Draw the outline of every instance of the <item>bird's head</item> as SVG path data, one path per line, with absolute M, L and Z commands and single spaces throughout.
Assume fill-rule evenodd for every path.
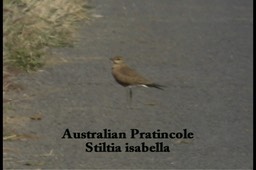
M 124 63 L 124 61 L 123 57 L 119 56 L 115 56 L 115 57 L 109 59 L 115 64 L 119 64 Z

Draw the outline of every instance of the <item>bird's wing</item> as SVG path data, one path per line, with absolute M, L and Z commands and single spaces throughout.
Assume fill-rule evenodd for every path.
M 121 75 L 127 79 L 127 80 L 129 79 L 131 81 L 137 81 L 135 82 L 143 84 L 146 83 L 151 83 L 151 82 L 142 76 L 137 72 L 126 65 L 122 67 L 121 67 L 119 71 L 120 75 Z

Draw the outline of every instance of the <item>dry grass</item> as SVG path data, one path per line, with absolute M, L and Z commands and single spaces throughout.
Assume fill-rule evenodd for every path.
M 75 23 L 84 19 L 87 18 L 86 6 L 87 7 L 85 0 L 43 0 L 4 0 L 3 4 L 4 4 L 3 10 L 4 14 L 3 19 L 3 51 L 4 73 L 4 77 L 11 77 L 12 70 L 20 70 L 31 71 L 36 70 L 44 64 L 43 58 L 47 53 L 47 49 L 51 47 L 58 47 L 71 45 L 74 40 L 74 34 L 76 31 Z M 4 79 L 4 90 L 9 88 L 9 79 Z
M 76 27 L 75 23 L 87 18 L 87 9 L 88 7 L 85 0 L 28 0 L 3 0 L 3 14 L 4 12 L 3 21 L 3 94 L 9 90 L 19 90 L 23 87 L 13 83 L 13 78 L 23 70 L 27 71 L 27 72 L 36 70 L 45 64 L 44 56 L 50 56 L 47 52 L 49 48 L 56 47 L 70 46 L 75 40 Z M 39 121 L 43 118 L 39 113 L 30 117 L 10 117 L 5 114 L 4 123 L 4 132 L 3 139 L 4 141 L 23 140 L 37 139 L 37 136 L 29 134 L 23 134 L 17 133 L 13 127 L 18 128 L 23 126 L 23 123 L 27 124 L 30 121 Z M 5 95 L 4 98 L 5 107 L 4 112 L 7 113 L 12 109 L 10 103 L 11 99 L 5 99 Z

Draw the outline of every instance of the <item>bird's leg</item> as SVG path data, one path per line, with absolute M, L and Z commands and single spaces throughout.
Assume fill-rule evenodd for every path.
M 128 107 L 131 108 L 132 100 L 132 87 L 127 87 L 130 89 L 127 89 L 127 104 L 129 101 Z
M 129 88 L 129 101 L 131 107 L 132 99 L 132 88 Z

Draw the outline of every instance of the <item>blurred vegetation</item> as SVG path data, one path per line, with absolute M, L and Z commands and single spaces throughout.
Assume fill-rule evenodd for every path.
M 16 74 L 23 70 L 28 72 L 31 71 L 35 71 L 43 66 L 45 57 L 49 48 L 58 47 L 71 46 L 75 39 L 76 28 L 75 24 L 84 19 L 88 19 L 87 12 L 90 7 L 87 4 L 85 0 L 4 0 L 3 3 L 3 92 L 16 88 L 14 83 L 11 81 Z
M 14 0 L 3 0 L 3 53 L 4 75 L 9 75 L 9 68 L 18 68 L 27 71 L 32 71 L 36 70 L 42 66 L 44 62 L 43 63 L 42 57 L 47 54 L 47 49 L 50 47 L 59 47 L 71 45 L 74 40 L 74 34 L 76 30 L 76 26 L 73 24 L 88 17 L 87 16 L 86 9 L 87 5 L 85 0 Z

